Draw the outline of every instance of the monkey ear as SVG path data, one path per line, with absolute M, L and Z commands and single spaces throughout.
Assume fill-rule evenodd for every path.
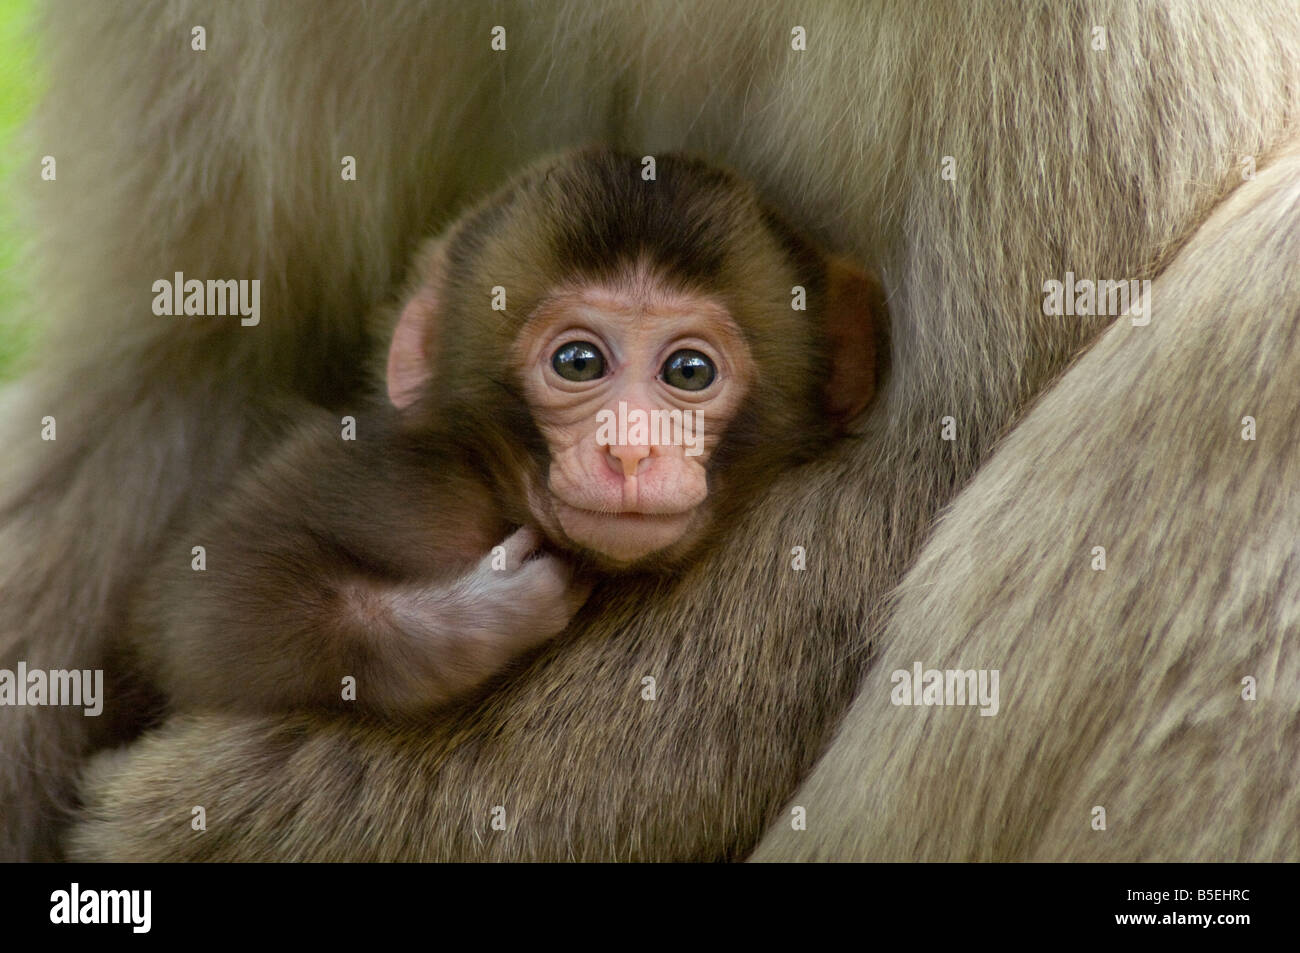
M 416 400 L 432 375 L 439 325 L 439 290 L 443 268 L 443 242 L 435 242 L 423 249 L 419 257 L 424 263 L 421 282 L 417 291 L 409 297 L 403 308 L 392 337 L 388 358 L 386 376 L 388 395 L 394 406 L 402 410 Z
M 845 426 L 870 403 L 876 392 L 877 362 L 885 316 L 883 288 L 875 278 L 844 259 L 833 256 L 828 265 L 827 310 L 825 327 L 832 360 L 832 367 L 827 389 L 827 411 L 838 426 Z

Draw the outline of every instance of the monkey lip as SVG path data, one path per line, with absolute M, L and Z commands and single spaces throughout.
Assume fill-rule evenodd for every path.
M 595 509 L 566 502 L 557 498 L 555 502 L 557 515 L 563 510 L 589 518 L 606 520 L 616 518 L 621 520 L 655 522 L 679 520 L 688 516 L 695 510 L 694 506 L 674 510 L 656 511 L 614 508 L 604 509 Z
M 628 563 L 664 549 L 679 541 L 686 534 L 695 511 L 695 507 L 666 513 L 651 513 L 629 510 L 595 510 L 572 505 L 556 498 L 553 503 L 554 513 L 566 537 L 617 562 Z

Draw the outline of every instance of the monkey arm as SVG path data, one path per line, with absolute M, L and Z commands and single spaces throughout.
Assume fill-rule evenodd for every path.
M 133 607 L 127 637 L 148 678 L 164 691 L 174 709 L 221 708 L 281 709 L 306 705 L 339 704 L 342 676 L 365 677 L 386 658 L 385 653 L 369 651 L 370 637 L 385 620 L 377 614 L 363 615 L 360 594 L 383 586 L 375 566 L 367 570 L 364 558 L 344 537 L 342 522 L 330 527 L 316 518 L 322 504 L 317 484 L 339 470 L 324 461 L 317 475 L 274 473 L 274 465 L 244 479 L 205 518 L 168 541 Z M 302 505 L 296 513 L 287 498 L 296 492 Z M 352 486 L 358 501 L 367 499 L 364 487 Z M 306 477 L 306 487 L 292 476 Z
M 449 702 L 477 687 L 516 656 L 562 630 L 586 591 L 573 587 L 570 567 L 552 555 L 531 557 L 539 542 L 533 530 L 518 530 L 495 552 L 473 561 L 499 533 L 489 500 L 473 478 L 440 460 L 413 459 L 382 436 L 350 446 L 328 427 L 307 427 L 228 494 L 210 516 L 167 548 L 164 562 L 140 600 L 131 634 L 133 650 L 176 709 L 283 710 L 302 707 L 360 707 L 392 714 L 411 713 Z
M 340 541 L 317 537 L 303 525 L 267 523 L 260 527 L 222 523 L 238 519 L 249 502 L 236 492 L 196 532 L 164 550 L 165 565 L 148 582 L 129 623 L 128 636 L 147 677 L 165 693 L 172 707 L 180 710 L 208 708 L 266 710 L 341 704 L 345 676 L 364 685 L 385 679 L 401 653 L 392 649 L 397 633 L 387 612 L 380 610 L 378 599 L 392 583 L 369 575 L 348 560 Z M 201 541 L 207 564 L 194 569 L 190 556 L 193 541 Z M 383 704 L 372 692 L 362 690 L 357 701 Z

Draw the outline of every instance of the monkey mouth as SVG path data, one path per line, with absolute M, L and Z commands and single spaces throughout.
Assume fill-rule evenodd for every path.
M 578 511 L 596 516 L 626 518 L 641 518 L 646 520 L 663 519 L 671 519 L 687 515 L 692 509 L 661 512 L 656 512 L 639 509 L 593 509 L 582 507 L 570 507 Z
M 686 537 L 696 513 L 696 507 L 666 512 L 650 512 L 612 508 L 599 510 L 576 506 L 554 497 L 553 512 L 561 530 L 572 541 L 617 563 L 628 564 L 672 546 Z
M 553 492 L 552 498 L 556 511 L 567 510 L 593 518 L 642 518 L 648 521 L 663 519 L 668 520 L 684 518 L 695 512 L 697 504 L 686 505 L 658 504 L 626 505 L 622 504 L 600 505 L 587 505 L 566 499 Z

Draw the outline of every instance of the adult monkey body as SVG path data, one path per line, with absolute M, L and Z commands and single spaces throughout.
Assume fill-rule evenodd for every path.
M 60 156 L 58 185 L 37 193 L 48 209 L 42 309 L 71 339 L 102 327 L 93 355 L 55 341 L 23 412 L 7 415 L 3 513 L 3 664 L 85 665 L 116 626 L 122 590 L 163 531 L 163 520 L 275 438 L 275 419 L 254 409 L 286 390 L 320 399 L 337 393 L 327 362 L 348 366 L 358 315 L 385 292 L 428 218 L 538 152 L 599 135 L 653 150 L 693 148 L 736 166 L 834 247 L 883 264 L 894 330 L 893 375 L 858 444 L 777 484 L 727 546 L 667 591 L 615 591 L 518 681 L 465 718 L 419 737 L 331 721 L 221 717 L 176 721 L 91 779 L 89 820 L 77 833 L 82 855 L 129 858 L 325 856 L 717 858 L 744 856 L 823 747 L 865 666 L 864 644 L 882 632 L 881 600 L 918 553 L 928 521 L 984 460 L 994 438 L 1104 321 L 1043 318 L 1039 283 L 1061 275 L 1153 276 L 1240 181 L 1241 157 L 1273 153 L 1294 135 L 1300 15 L 1289 0 L 1245 5 L 1097 3 L 1025 14 L 992 0 L 984 4 L 780 7 L 742 14 L 713 3 L 390 10 L 369 21 L 355 8 L 113 8 L 72 3 L 57 8 L 40 152 Z M 820 786 L 809 827 L 840 809 L 865 855 L 906 858 L 921 840 L 894 827 L 910 800 L 909 830 L 930 830 L 937 843 L 916 856 L 1073 857 L 1107 849 L 1065 833 L 1063 784 L 1094 787 L 1071 737 L 1099 721 L 1134 731 L 1160 717 L 1161 692 L 1098 694 L 1052 665 L 1032 689 L 1062 712 L 1012 788 L 994 758 L 971 753 L 958 778 L 943 773 L 947 744 L 854 724 L 835 749 L 851 748 L 856 777 L 890 786 L 886 818 L 855 809 L 858 793 Z M 1110 838 L 1111 857 L 1293 857 L 1298 851 L 1255 805 L 1295 816 L 1296 780 L 1277 741 L 1296 708 L 1264 691 L 1251 719 L 1215 722 L 1231 739 L 1228 764 L 1189 758 L 1190 731 L 1142 764 L 1140 802 L 1174 806 L 1129 817 L 1141 839 Z M 1147 550 L 1137 572 L 1151 580 L 1137 609 L 1104 632 L 1056 614 L 1059 582 L 1025 571 L 1011 626 L 998 572 L 967 567 L 934 631 L 908 631 L 912 645 L 946 645 L 938 629 L 964 634 L 975 617 L 1038 648 L 1078 641 L 1132 658 L 1153 638 L 1167 667 L 1186 629 L 1166 626 L 1188 595 L 1165 584 L 1186 573 L 1185 554 Z M 46 710 L 2 711 L 6 853 L 50 851 L 56 829 L 33 818 L 69 793 L 86 726 Z M 262 276 L 277 311 L 256 336 L 160 323 L 146 311 L 150 281 L 173 272 Z M 1284 520 L 1225 530 L 1214 554 L 1280 607 L 1251 633 L 1262 673 L 1281 686 L 1296 670 L 1282 608 L 1297 567 L 1246 556 L 1295 535 Z M 1250 334 L 1295 316 L 1294 237 L 1245 234 L 1229 253 L 1192 245 L 1229 288 L 1247 260 L 1273 307 L 1241 311 L 1222 333 Z M 1070 417 L 1042 428 L 1028 465 L 1066 475 L 1084 458 L 1114 459 L 1154 422 L 1089 428 L 1091 409 L 1045 404 Z M 1084 362 L 1074 371 L 1125 382 L 1137 407 L 1150 387 L 1199 389 L 1198 367 L 1174 365 L 1160 382 Z M 1110 507 L 1117 528 L 1137 503 L 1081 481 L 1067 502 L 1078 538 L 1090 535 L 1083 514 Z M 1247 782 L 1224 790 L 1210 827 L 1180 793 L 1203 772 Z M 1199 639 L 1189 663 L 1235 682 L 1238 647 Z M 1241 635 L 1227 593 L 1197 594 L 1206 632 Z M 1281 166 L 1240 187 L 1244 197 L 1276 211 L 1289 207 Z M 1173 321 L 1212 303 L 1194 286 L 1169 288 L 1153 321 Z M 1049 530 L 1029 518 L 1000 523 L 1001 551 L 1013 556 Z M 1271 473 L 1293 474 L 1296 450 L 1277 439 L 1249 447 Z M 1257 354 L 1227 348 L 1222 380 L 1258 380 Z M 187 825 L 194 790 L 224 822 L 197 836 Z M 951 513 L 977 523 L 1001 504 L 970 494 Z M 1196 477 L 1172 446 L 1152 439 L 1160 470 Z M 1294 380 L 1300 354 L 1282 337 L 1270 365 Z M 338 155 L 364 149 L 356 183 L 337 181 Z M 949 541 L 926 555 L 930 573 L 965 555 Z M 484 831 L 487 808 L 507 803 L 512 831 Z M 902 589 L 896 618 L 917 625 L 917 590 Z M 784 559 L 792 545 L 809 545 L 808 572 L 791 573 Z M 662 686 L 655 703 L 629 702 L 646 673 Z M 41 444 L 33 420 L 58 416 L 58 442 Z M 509 51 L 493 55 L 487 39 L 496 22 L 508 26 Z M 944 784 L 961 790 L 965 810 L 923 793 Z M 208 52 L 188 51 L 189 28 L 208 23 Z M 360 759 L 371 768 L 364 791 L 341 773 Z M 936 439 L 943 415 L 959 420 L 956 444 Z M 777 840 L 763 855 L 798 856 L 799 840 Z M 808 28 L 808 51 L 788 49 L 793 24 Z M 942 156 L 955 157 L 956 181 L 940 179 Z M 431 64 L 419 97 L 409 68 Z M 1107 51 L 1092 50 L 1093 25 L 1106 28 Z M 157 136 L 173 151 L 141 152 Z

